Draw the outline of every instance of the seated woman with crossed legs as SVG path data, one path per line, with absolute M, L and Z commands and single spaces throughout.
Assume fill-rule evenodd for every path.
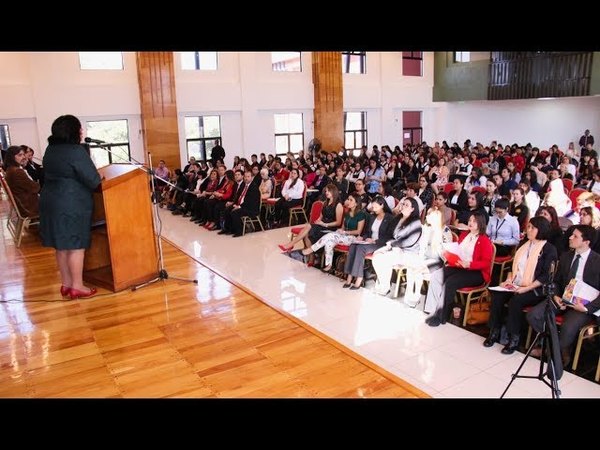
M 393 235 L 393 240 L 387 242 L 385 246 L 375 251 L 372 262 L 377 276 L 377 280 L 375 292 L 381 295 L 387 295 L 390 290 L 390 281 L 394 266 L 398 265 L 411 266 L 417 261 L 420 261 L 419 254 L 420 246 L 419 242 L 422 234 L 422 226 L 420 220 L 419 207 L 417 202 L 414 198 L 406 197 L 400 202 L 400 208 L 401 218 L 394 230 Z
M 325 263 L 324 272 L 329 272 L 332 267 L 334 248 L 337 244 L 350 245 L 362 234 L 366 219 L 366 214 L 362 208 L 360 198 L 355 192 L 348 197 L 345 203 L 349 210 L 344 217 L 343 226 L 335 232 L 328 233 L 319 239 L 316 243 L 302 251 L 302 254 L 306 256 L 317 251 L 324 246 L 325 249 Z
M 350 245 L 345 264 L 344 271 L 347 275 L 346 283 L 342 287 L 354 290 L 359 289 L 362 284 L 364 273 L 365 256 L 370 253 L 384 246 L 386 242 L 393 239 L 393 234 L 398 218 L 391 213 L 383 196 L 378 196 L 370 203 L 370 207 L 373 214 L 368 216 L 367 235 L 367 239 L 360 236 L 355 240 L 361 243 L 354 243 Z M 353 276 L 355 280 L 353 285 L 352 283 Z
M 339 191 L 336 185 L 332 184 L 328 184 L 324 189 L 325 195 L 325 200 L 319 217 L 313 224 L 306 224 L 301 231 L 290 243 L 277 245 L 284 252 L 290 252 L 298 242 L 303 241 L 305 248 L 310 246 L 326 234 L 336 229 L 341 226 L 343 217 L 343 207 L 339 200 Z
M 547 241 L 551 229 L 548 221 L 541 217 L 533 217 L 526 228 L 527 241 L 517 250 L 513 260 L 512 270 L 507 279 L 499 285 L 510 288 L 511 292 L 490 291 L 492 301 L 489 322 L 490 334 L 483 344 L 486 348 L 491 346 L 500 339 L 500 330 L 505 312 L 504 306 L 508 302 L 508 311 L 506 317 L 506 329 L 510 336 L 509 341 L 502 350 L 502 354 L 511 354 L 517 349 L 524 316 L 523 307 L 535 305 L 542 301 L 544 297 L 541 287 L 550 281 L 551 264 L 558 259 L 556 248 Z

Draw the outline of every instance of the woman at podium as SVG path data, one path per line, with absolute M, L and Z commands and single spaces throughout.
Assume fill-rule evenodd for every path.
M 89 155 L 82 144 L 83 132 L 80 121 L 72 115 L 62 115 L 53 122 L 47 148 L 43 158 L 43 165 L 45 169 L 45 180 L 40 199 L 40 233 L 43 246 L 55 248 L 57 261 L 62 281 L 60 293 L 73 299 L 91 297 L 98 291 L 94 288 L 88 288 L 83 285 L 83 266 L 85 249 L 89 247 L 91 242 L 91 227 L 93 207 L 93 192 L 102 180 Z

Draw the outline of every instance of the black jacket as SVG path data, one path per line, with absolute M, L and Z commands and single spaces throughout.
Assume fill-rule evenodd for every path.
M 379 246 L 383 246 L 389 241 L 393 239 L 393 233 L 396 226 L 399 220 L 400 216 L 395 216 L 389 213 L 385 213 L 385 214 L 379 229 L 378 238 L 375 243 Z M 367 214 L 367 221 L 363 230 L 363 238 L 371 238 L 371 226 L 375 220 L 376 216 L 372 214 Z
M 600 255 L 591 250 L 586 262 L 583 273 L 583 281 L 587 284 L 600 291 Z M 555 277 L 556 289 L 557 295 L 562 295 L 566 286 L 570 280 L 567 279 L 574 256 L 574 251 L 570 251 L 562 254 L 559 263 L 558 270 Z M 600 308 L 600 296 L 599 296 L 591 302 L 585 305 L 588 310 L 588 314 L 592 314 Z

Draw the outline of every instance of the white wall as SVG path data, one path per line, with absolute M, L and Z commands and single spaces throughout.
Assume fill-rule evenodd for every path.
M 344 111 L 367 111 L 368 141 L 369 146 L 386 144 L 392 147 L 402 144 L 402 111 L 422 111 L 422 123 L 425 141 L 433 140 L 437 132 L 435 118 L 438 110 L 445 107 L 441 104 L 432 102 L 433 76 L 433 52 L 424 52 L 423 58 L 423 77 L 402 76 L 402 52 L 367 52 L 367 67 L 366 74 L 343 74 L 344 92 Z
M 221 115 L 221 123 L 223 140 L 222 144 L 226 151 L 225 163 L 231 165 L 235 154 L 249 158 L 252 153 L 274 153 L 274 113 L 300 112 L 304 114 L 304 135 L 305 148 L 313 135 L 313 117 L 314 99 L 312 79 L 312 60 L 310 52 L 302 52 L 302 72 L 273 72 L 271 66 L 271 52 L 218 52 L 218 71 L 185 71 L 181 69 L 180 52 L 175 52 L 175 74 L 177 90 L 177 101 L 180 129 L 180 143 L 182 150 L 182 165 L 187 158 L 185 148 L 184 116 Z
M 566 149 L 569 142 L 574 141 L 576 146 L 585 129 L 589 129 L 596 139 L 600 139 L 600 97 L 578 97 L 547 100 L 523 100 L 460 102 L 445 104 L 447 109 L 444 121 L 436 140 L 446 139 L 450 145 L 455 141 L 461 144 L 469 137 L 473 143 L 480 142 L 487 146 L 494 139 L 505 145 L 514 143 L 525 144 L 529 142 L 543 150 L 556 143 L 561 149 Z
M 42 156 L 45 149 L 53 120 L 64 114 L 72 114 L 78 117 L 81 121 L 92 120 L 128 119 L 132 156 L 143 159 L 143 147 L 140 135 L 140 106 L 135 53 L 124 52 L 124 71 L 104 71 L 80 70 L 78 52 L 33 52 L 31 53 L 0 53 L 0 64 L 3 68 L 0 74 L 0 95 L 3 100 L 0 104 L 0 122 L 9 124 L 12 143 L 18 144 L 24 143 L 33 147 L 37 156 Z

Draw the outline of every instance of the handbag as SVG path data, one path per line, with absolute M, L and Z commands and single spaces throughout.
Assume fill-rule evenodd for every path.
M 477 301 L 471 304 L 468 313 L 467 321 L 467 325 L 475 325 L 487 323 L 488 319 L 489 321 L 491 301 L 489 297 L 489 293 L 486 291 L 481 295 Z

